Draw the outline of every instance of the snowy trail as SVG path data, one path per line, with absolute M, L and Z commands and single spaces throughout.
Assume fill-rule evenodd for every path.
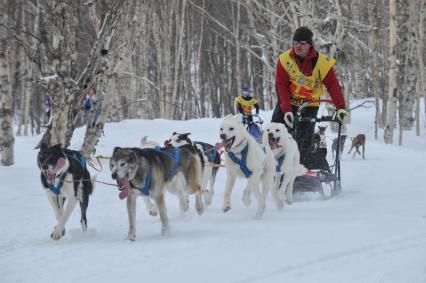
M 232 210 L 225 214 L 221 211 L 225 178 L 225 170 L 219 171 L 213 203 L 201 217 L 196 214 L 192 195 L 189 212 L 181 216 L 177 199 L 169 194 L 166 199 L 172 234 L 165 237 L 160 236 L 160 223 L 158 218 L 149 216 L 140 198 L 138 202 L 136 228 L 137 237 L 135 243 L 127 240 L 127 215 L 125 202 L 118 199 L 118 192 L 115 188 L 97 183 L 89 205 L 88 216 L 88 232 L 80 232 L 79 207 L 74 211 L 68 223 L 65 237 L 55 243 L 49 236 L 55 224 L 53 212 L 39 183 L 39 173 L 36 167 L 34 145 L 37 141 L 36 137 L 16 137 L 16 166 L 0 168 L 1 189 L 0 202 L 0 282 L 123 282 L 290 282 L 426 282 L 426 192 L 424 181 L 426 151 L 419 146 L 414 149 L 385 145 L 372 139 L 367 125 L 349 128 L 354 132 L 367 132 L 366 160 L 351 157 L 346 153 L 350 146 L 346 144 L 342 162 L 343 191 L 338 197 L 324 201 L 316 194 L 297 195 L 294 204 L 279 211 L 270 196 L 267 202 L 267 209 L 262 220 L 254 220 L 255 205 L 245 208 L 241 200 L 244 181 L 238 179 L 232 195 Z M 137 146 L 142 135 L 158 141 L 165 140 L 171 132 L 193 131 L 193 140 L 216 141 L 219 121 L 214 118 L 182 122 L 161 120 L 147 121 L 124 121 L 118 124 L 108 124 L 98 148 L 98 154 L 109 155 L 114 146 Z M 103 173 L 98 175 L 98 180 L 111 182 L 107 161 L 103 161 Z M 78 129 L 72 143 L 75 149 L 81 142 L 83 129 Z

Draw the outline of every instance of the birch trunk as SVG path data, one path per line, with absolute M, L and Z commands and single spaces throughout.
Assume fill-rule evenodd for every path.
M 8 33 L 5 27 L 8 20 L 7 14 L 0 13 L 0 166 L 9 166 L 14 164 L 14 147 L 13 124 L 13 110 L 12 106 L 13 102 L 12 92 L 10 86 L 10 77 L 8 58 L 8 52 L 7 43 Z
M 396 5 L 396 0 L 389 0 L 390 26 L 390 38 L 389 45 L 390 50 L 389 63 L 389 80 L 388 97 L 387 108 L 386 123 L 384 135 L 384 140 L 386 144 L 393 144 L 393 131 L 395 124 L 395 114 L 397 99 L 397 73 L 396 54 L 397 32 Z

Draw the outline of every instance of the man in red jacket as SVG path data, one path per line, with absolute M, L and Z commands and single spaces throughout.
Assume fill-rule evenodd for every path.
M 272 118 L 272 122 L 284 123 L 291 133 L 294 121 L 294 113 L 300 105 L 307 101 L 318 99 L 324 94 L 324 85 L 336 107 L 336 116 L 341 122 L 349 114 L 345 109 L 345 102 L 333 67 L 335 60 L 315 50 L 312 39 L 313 35 L 312 31 L 306 27 L 300 27 L 295 32 L 293 39 L 293 47 L 280 55 L 277 65 L 276 74 L 276 86 L 278 97 L 278 102 L 274 110 Z M 301 122 L 299 125 L 299 132 L 297 135 L 297 142 L 299 147 L 301 163 L 305 165 L 308 169 L 313 169 L 311 164 L 309 164 L 309 159 L 312 149 L 312 141 L 315 127 L 315 123 L 309 122 Z M 302 112 L 302 117 L 315 118 L 318 112 L 319 106 L 319 102 L 311 102 Z

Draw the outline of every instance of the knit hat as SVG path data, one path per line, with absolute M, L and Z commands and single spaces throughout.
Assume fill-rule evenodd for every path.
M 293 37 L 293 41 L 305 41 L 311 45 L 313 45 L 313 41 L 312 40 L 313 34 L 311 30 L 307 27 L 303 26 L 296 29 L 296 30 Z

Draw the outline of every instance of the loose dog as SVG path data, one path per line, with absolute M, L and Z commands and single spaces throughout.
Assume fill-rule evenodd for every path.
M 243 192 L 243 203 L 247 206 L 251 204 L 250 194 L 253 192 L 257 200 L 258 205 L 256 218 L 260 219 L 263 215 L 265 208 L 265 202 L 269 189 L 273 187 L 274 180 L 275 162 L 272 151 L 264 145 L 259 145 L 253 137 L 248 133 L 244 127 L 241 114 L 233 116 L 231 115 L 226 116 L 223 120 L 220 127 L 220 137 L 226 153 L 225 158 L 225 165 L 227 174 L 224 197 L 223 211 L 226 212 L 231 209 L 231 205 L 230 198 L 235 182 L 237 176 L 247 179 L 247 184 Z M 262 191 L 258 188 L 261 182 Z
M 344 150 L 344 146 L 347 136 L 348 135 L 341 135 L 340 143 L 339 148 L 340 154 L 340 158 Z M 333 141 L 332 145 L 332 149 L 333 159 L 336 156 L 338 140 L 338 138 L 335 138 Z
M 353 158 L 354 158 L 356 153 L 360 154 L 361 156 L 361 153 L 358 148 L 362 146 L 362 158 L 365 159 L 365 144 L 366 138 L 364 134 L 358 134 L 356 137 L 352 138 L 351 148 L 350 149 L 348 153 L 349 155 L 354 147 L 355 149 L 355 153 L 354 151 Z
M 41 172 L 41 182 L 46 192 L 55 214 L 57 223 L 51 234 L 51 239 L 58 240 L 65 235 L 65 225 L 68 220 L 78 201 L 79 201 L 81 209 L 81 218 L 80 222 L 83 231 L 87 230 L 87 220 L 86 216 L 89 200 L 89 196 L 92 192 L 94 179 L 91 180 L 90 174 L 86 166 L 85 158 L 79 152 L 63 148 L 59 144 L 51 147 L 42 142 L 37 158 L 37 162 Z M 68 201 L 65 207 L 65 200 Z
M 120 199 L 127 198 L 127 207 L 129 222 L 129 228 L 128 239 L 134 241 L 136 236 L 135 220 L 136 214 L 136 199 L 138 195 L 143 195 L 151 197 L 155 202 L 159 212 L 162 225 L 161 233 L 163 235 L 169 232 L 169 221 L 167 215 L 165 200 L 165 193 L 166 189 L 175 187 L 175 191 L 179 196 L 179 192 L 186 191 L 188 194 L 195 193 L 196 197 L 195 207 L 198 214 L 202 214 L 204 209 L 200 185 L 202 173 L 202 161 L 193 146 L 188 146 L 177 148 L 166 147 L 164 148 L 144 149 L 136 148 L 122 148 L 116 147 L 110 160 L 110 169 L 112 174 L 112 178 L 117 180 L 121 191 L 119 195 Z M 180 199 L 181 205 L 185 205 L 185 198 L 180 194 Z
M 170 146 L 177 147 L 188 144 L 192 144 L 197 147 L 198 150 L 203 153 L 204 164 L 208 165 L 204 167 L 203 174 L 202 183 L 203 195 L 204 201 L 206 205 L 210 205 L 214 194 L 214 186 L 218 170 L 221 163 L 220 152 L 212 145 L 207 143 L 196 141 L 193 143 L 189 137 L 190 133 L 181 134 L 174 132 L 170 138 L 170 139 L 165 142 L 165 144 Z M 206 189 L 209 182 L 210 185 L 209 190 Z
M 263 134 L 263 143 L 269 146 L 273 153 L 276 161 L 275 176 L 275 184 L 273 192 L 278 195 L 279 202 L 276 204 L 282 207 L 284 199 L 290 204 L 293 202 L 293 187 L 295 178 L 304 174 L 307 170 L 304 166 L 300 164 L 300 156 L 297 144 L 288 132 L 284 124 L 278 123 L 269 123 Z

